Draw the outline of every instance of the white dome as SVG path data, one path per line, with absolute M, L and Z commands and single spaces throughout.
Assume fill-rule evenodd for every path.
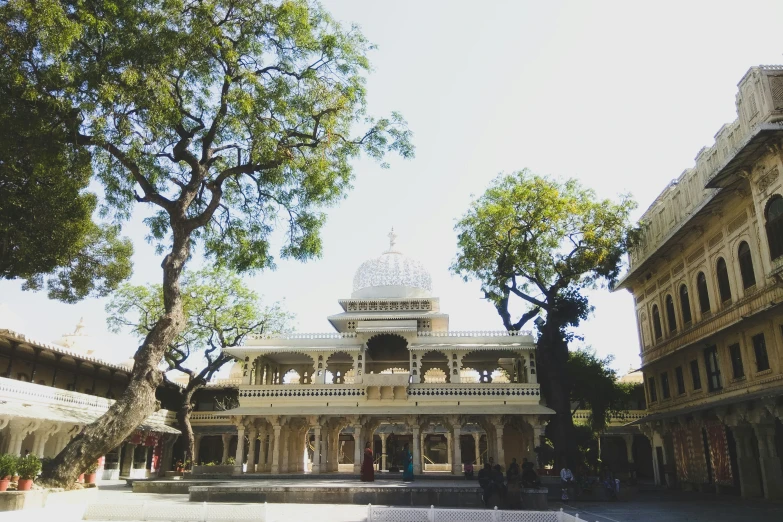
M 378 257 L 364 262 L 358 269 L 354 277 L 352 298 L 362 299 L 369 298 L 409 298 L 430 297 L 432 288 L 431 275 L 421 263 L 406 256 L 394 249 L 394 241 L 396 237 L 392 230 L 390 234 L 390 249 Z

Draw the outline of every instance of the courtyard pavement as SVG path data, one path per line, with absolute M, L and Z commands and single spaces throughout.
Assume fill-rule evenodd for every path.
M 783 503 L 763 501 L 748 501 L 733 497 L 718 497 L 709 494 L 668 491 L 641 491 L 632 500 L 616 502 L 573 502 L 568 505 L 550 501 L 550 509 L 558 510 L 562 507 L 567 513 L 578 513 L 580 518 L 588 522 L 724 522 L 747 521 L 756 522 L 783 521 Z M 311 520 L 321 522 L 366 522 L 367 505 L 283 504 L 267 504 L 269 522 L 294 522 Z M 124 483 L 102 484 L 97 503 L 129 504 L 142 503 L 188 503 L 187 495 L 179 495 L 132 493 L 131 488 L 125 487 Z M 465 481 L 455 480 L 453 484 L 439 481 L 438 485 L 446 487 L 465 487 Z M 281 486 L 303 485 L 301 480 L 279 481 Z M 334 487 L 336 480 L 326 481 L 324 485 Z M 359 486 L 355 481 L 345 480 L 346 485 Z M 380 481 L 392 485 L 394 481 Z M 407 487 L 400 482 L 399 487 Z

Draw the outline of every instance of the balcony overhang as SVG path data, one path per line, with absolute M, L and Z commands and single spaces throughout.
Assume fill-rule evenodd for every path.
M 357 321 L 356 333 L 392 333 L 409 332 L 416 333 L 417 331 L 418 324 L 416 320 L 371 320 L 367 321 Z

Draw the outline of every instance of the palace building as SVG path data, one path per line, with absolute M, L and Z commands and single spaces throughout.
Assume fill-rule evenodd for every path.
M 86 426 L 104 414 L 117 397 L 122 394 L 130 380 L 133 359 L 118 365 L 101 358 L 101 349 L 87 333 L 82 320 L 72 333 L 65 335 L 55 343 L 43 343 L 11 330 L 0 329 L 0 452 L 19 456 L 28 452 L 39 457 L 54 457 Z M 161 409 L 148 417 L 122 445 L 101 458 L 98 477 L 105 479 L 117 479 L 120 475 L 133 478 L 155 477 L 171 467 L 176 442 L 180 432 L 174 426 L 177 421 L 173 412 Z M 168 393 L 166 387 L 159 387 L 158 398 L 165 406 L 171 404 L 176 407 L 176 396 Z
M 233 458 L 236 473 L 274 473 L 351 471 L 358 473 L 364 444 L 371 443 L 379 470 L 402 469 L 402 450 L 407 443 L 414 456 L 414 472 L 443 471 L 462 474 L 463 464 L 491 461 L 507 467 L 512 458 L 536 461 L 535 448 L 539 445 L 547 415 L 554 413 L 544 405 L 536 379 L 535 344 L 531 334 L 510 332 L 466 332 L 449 330 L 449 315 L 441 311 L 439 299 L 432 294 L 430 275 L 422 265 L 396 250 L 394 232 L 390 234 L 390 249 L 361 265 L 356 273 L 350 298 L 338 300 L 341 311 L 327 318 L 335 332 L 320 334 L 303 333 L 253 338 L 244 345 L 227 351 L 239 360 L 228 381 L 238 383 L 238 405 L 223 412 L 211 398 L 220 387 L 211 387 L 200 395 L 192 418 L 197 444 L 196 463 L 227 463 Z
M 641 218 L 643 237 L 630 254 L 630 268 L 618 287 L 628 289 L 634 296 L 646 392 L 647 416 L 634 422 L 652 440 L 655 481 L 668 486 L 734 492 L 745 497 L 783 498 L 783 469 L 780 457 L 783 447 L 783 257 L 783 108 L 783 66 L 760 66 L 751 68 L 740 81 L 736 99 L 737 119 L 719 129 L 712 146 L 700 150 L 695 164 L 667 186 Z

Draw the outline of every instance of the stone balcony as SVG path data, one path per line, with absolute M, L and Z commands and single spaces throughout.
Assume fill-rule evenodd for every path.
M 194 420 L 212 421 L 232 415 L 303 415 L 327 413 L 332 414 L 354 414 L 361 413 L 376 414 L 453 413 L 476 414 L 546 414 L 552 411 L 542 405 L 539 384 L 517 383 L 439 383 L 407 384 L 402 379 L 405 375 L 381 375 L 376 377 L 400 378 L 387 382 L 364 382 L 360 384 L 260 385 L 244 385 L 239 387 L 239 397 L 240 407 L 226 412 L 194 413 Z
M 647 415 L 647 410 L 627 410 L 625 411 L 612 414 L 607 425 L 607 428 L 620 428 L 634 421 L 641 419 Z M 592 412 L 589 410 L 577 410 L 573 415 L 574 424 L 578 424 L 584 425 L 588 424 Z

